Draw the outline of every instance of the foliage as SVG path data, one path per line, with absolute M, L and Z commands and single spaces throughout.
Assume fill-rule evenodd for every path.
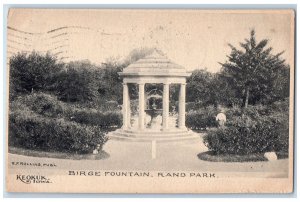
M 117 62 L 119 61 L 113 60 L 108 60 L 100 69 L 95 72 L 96 75 L 99 75 L 99 78 L 97 80 L 98 89 L 97 89 L 100 96 L 105 98 L 106 101 L 116 100 L 118 103 L 122 103 L 122 88 L 123 90 L 122 84 L 122 80 L 117 73 L 122 71 L 124 67 L 124 64 Z
M 289 66 L 286 68 L 282 68 L 278 70 L 278 74 L 274 75 L 273 85 L 271 91 L 270 95 L 271 96 L 263 98 L 266 100 L 268 99 L 272 101 L 279 101 L 289 97 L 290 90 L 289 85 L 290 87 L 290 68 Z M 265 103 L 267 103 L 266 101 Z
M 73 152 L 84 153 L 92 152 L 95 148 L 97 144 L 103 145 L 107 140 L 105 134 L 101 131 L 99 127 L 83 125 L 61 119 L 51 118 L 46 118 L 40 115 L 33 113 L 30 111 L 20 110 L 22 111 L 16 110 L 9 115 L 9 145 L 14 146 L 47 151 Z
M 66 63 L 68 64 L 59 63 L 55 57 L 49 54 L 44 55 L 34 52 L 29 54 L 20 53 L 10 58 L 10 100 L 25 93 L 40 92 L 50 92 L 56 94 L 60 100 L 67 102 L 80 102 L 84 103 L 89 102 L 104 102 L 114 100 L 121 102 L 122 88 L 122 83 L 117 73 L 123 70 L 124 66 L 125 65 L 115 60 L 108 61 L 101 66 L 97 66 L 87 61 L 77 61 Z
M 250 162 L 263 161 L 267 161 L 267 159 L 265 158 L 263 153 L 253 154 L 244 155 L 234 154 L 220 154 L 216 155 L 215 153 L 211 151 L 207 151 L 207 152 L 200 153 L 197 155 L 199 159 L 207 161 L 218 162 Z M 283 156 L 278 155 L 278 159 L 283 158 Z
M 198 102 L 197 103 L 195 102 L 186 102 L 185 107 L 186 105 L 186 112 L 195 111 L 200 110 L 198 109 L 203 108 L 202 104 Z
M 97 126 L 103 129 L 111 128 L 115 127 L 119 128 L 122 124 L 122 115 L 121 113 L 116 111 L 104 112 L 105 113 L 95 110 L 86 110 L 88 109 L 82 110 L 74 110 L 75 109 L 69 108 L 72 109 L 68 112 L 68 116 L 67 116 L 69 120 L 74 121 L 78 123 L 83 124 L 95 126 Z
M 245 43 L 239 43 L 243 50 L 239 50 L 230 44 L 229 45 L 232 50 L 228 57 L 228 61 L 222 64 L 222 70 L 221 75 L 231 83 L 236 91 L 244 98 L 244 106 L 247 107 L 249 102 L 251 104 L 262 103 L 270 103 L 288 96 L 289 82 L 289 70 L 284 60 L 280 58 L 283 52 L 279 53 L 275 55 L 271 54 L 272 49 L 271 47 L 267 48 L 268 40 L 264 39 L 258 42 L 256 41 L 255 32 L 253 29 L 249 39 L 245 39 Z
M 68 103 L 68 106 L 75 108 L 82 109 L 92 110 L 92 109 L 103 112 L 114 111 L 120 111 L 121 109 L 121 105 L 116 101 L 107 101 L 104 99 L 95 99 L 95 100 L 88 102 Z
M 62 71 L 64 64 L 58 62 L 57 59 L 49 54 L 43 55 L 34 52 L 30 54 L 20 53 L 15 55 L 11 57 L 9 62 L 10 70 L 10 99 L 14 98 L 17 94 L 22 93 L 26 93 L 40 91 L 49 91 L 53 90 L 53 85 L 59 73 Z
M 218 74 L 212 73 L 205 70 L 194 70 L 191 75 L 187 80 L 187 102 L 195 102 L 199 104 L 203 107 L 210 105 L 214 105 L 216 108 L 220 104 L 228 106 L 238 105 L 240 104 L 240 100 L 237 96 L 235 91 L 230 83 Z
M 42 93 L 34 93 L 24 96 L 19 96 L 12 102 L 10 107 L 12 111 L 16 109 L 23 110 L 21 109 L 27 108 L 33 111 L 38 114 L 49 117 L 61 117 L 64 112 L 64 105 L 62 102 L 58 101 L 56 97 L 48 94 Z
M 216 73 L 213 78 L 210 88 L 210 97 L 211 102 L 210 100 L 207 104 L 214 103 L 215 106 L 220 106 L 218 105 L 233 107 L 237 106 L 241 106 L 242 100 L 240 95 L 236 90 L 234 86 L 232 83 L 223 77 L 220 73 Z
M 191 73 L 193 74 L 188 78 L 187 83 L 187 101 L 201 102 L 202 103 L 207 104 L 205 103 L 212 101 L 210 100 L 211 88 L 211 83 L 213 79 L 213 74 L 204 70 L 195 70 Z
M 262 153 L 271 151 L 288 153 L 289 126 L 288 123 L 288 110 L 284 112 L 272 109 L 272 107 L 266 107 L 260 106 L 258 107 L 253 107 L 242 112 L 236 110 L 231 113 L 231 117 L 224 128 L 211 129 L 204 137 L 204 142 L 207 147 L 216 154 L 238 154 L 242 155 L 247 154 Z M 280 103 L 276 103 L 279 109 L 283 109 L 287 106 L 286 101 Z
M 103 112 L 96 109 L 90 108 L 84 108 L 81 106 L 77 106 L 66 103 L 60 101 L 53 95 L 42 93 L 35 93 L 24 96 L 19 96 L 12 102 L 10 107 L 11 111 L 27 109 L 45 117 L 58 118 L 63 118 L 69 121 L 77 122 L 77 123 L 90 125 L 97 126 L 104 129 L 115 127 L 120 127 L 122 124 L 122 116 L 120 110 L 110 111 Z
M 10 104 L 9 127 L 9 144 L 13 146 L 49 151 L 75 152 L 84 153 L 91 152 L 97 144 L 103 145 L 106 141 L 105 133 L 111 129 L 109 128 L 120 127 L 122 123 L 122 118 L 120 112 L 106 112 L 104 113 L 94 109 L 79 108 L 67 103 L 57 100 L 56 96 L 43 93 L 31 93 L 33 94 L 19 96 Z
M 276 112 L 284 116 L 285 114 L 286 116 L 289 111 L 290 110 L 289 106 L 290 102 L 289 104 L 290 99 L 289 98 L 285 98 L 283 101 L 279 101 L 275 102 L 270 105 L 267 106 L 274 112 Z
M 81 64 L 78 62 L 72 62 L 67 65 L 65 71 L 61 72 L 56 82 L 57 88 L 57 94 L 60 99 L 67 102 L 82 102 L 91 101 L 97 96 L 97 92 L 98 88 L 97 86 L 95 74 L 93 69 L 89 63 Z
M 254 105 L 256 106 L 249 105 L 247 108 L 235 107 L 227 109 L 226 112 L 227 119 L 230 120 L 234 119 L 236 117 L 241 117 L 244 115 L 251 116 L 249 117 L 254 118 L 258 116 L 266 116 L 270 115 L 271 111 L 270 112 L 270 107 L 269 107 L 265 105 Z
M 200 129 L 205 129 L 211 127 L 216 127 L 217 125 L 215 118 L 217 114 L 217 110 L 213 107 L 206 107 L 208 108 L 203 108 L 196 111 L 189 111 L 186 116 L 186 126 L 189 128 L 197 130 Z

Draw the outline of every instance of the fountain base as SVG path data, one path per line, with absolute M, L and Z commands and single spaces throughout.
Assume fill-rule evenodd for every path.
M 158 130 L 145 129 L 141 131 L 142 130 L 117 129 L 116 131 L 109 133 L 108 137 L 111 139 L 123 141 L 145 142 L 150 142 L 154 141 L 161 142 L 173 142 L 190 141 L 199 140 L 200 137 L 198 133 L 194 133 L 193 131 L 185 129 L 178 129 Z

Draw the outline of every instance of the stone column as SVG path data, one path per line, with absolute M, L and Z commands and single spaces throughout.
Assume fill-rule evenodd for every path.
M 185 124 L 185 103 L 186 89 L 186 85 L 187 84 L 183 83 L 181 85 L 180 83 L 179 99 L 179 108 L 178 123 L 178 127 L 181 129 L 186 129 Z
M 131 107 L 130 98 L 129 89 L 128 91 L 128 96 L 126 97 L 128 97 L 127 112 L 127 128 L 131 128 Z
M 145 111 L 144 107 L 145 103 L 145 99 L 143 98 L 145 98 L 144 93 L 145 89 L 145 85 L 146 84 L 142 83 L 137 84 L 139 85 L 139 120 L 138 125 L 140 130 L 143 130 L 144 128 L 144 122 L 145 116 L 144 118 Z
M 169 84 L 166 83 L 166 85 L 164 82 L 163 87 L 163 121 L 162 119 L 163 125 L 163 130 L 164 130 L 168 129 L 169 117 Z
M 128 127 L 128 97 L 129 93 L 128 91 L 128 87 L 127 83 L 123 83 L 123 103 L 122 107 L 123 115 L 123 129 L 127 129 Z

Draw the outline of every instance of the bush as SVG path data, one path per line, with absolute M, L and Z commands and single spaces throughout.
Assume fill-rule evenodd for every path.
M 55 119 L 45 118 L 41 116 L 30 111 L 24 111 L 17 110 L 10 114 L 9 121 L 9 145 L 12 146 L 22 147 L 30 149 L 34 149 L 46 151 L 73 152 L 84 153 L 88 153 L 95 149 L 96 145 L 99 144 L 102 146 L 107 140 L 107 138 L 103 132 L 97 127 L 82 125 L 60 119 Z
M 262 153 L 270 151 L 281 152 L 288 152 L 288 136 L 289 138 L 288 110 L 284 113 L 280 112 L 271 112 L 272 106 L 270 108 L 259 106 L 257 107 L 252 107 L 244 111 L 243 115 L 235 115 L 240 113 L 238 110 L 234 111 L 232 118 L 228 120 L 226 125 L 227 127 L 209 130 L 207 134 L 204 137 L 203 141 L 210 151 L 212 151 L 217 154 L 238 154 L 242 155 L 247 154 Z M 281 103 L 281 105 L 285 105 L 285 103 Z
M 48 94 L 42 93 L 34 93 L 25 96 L 21 96 L 16 98 L 12 103 L 11 108 L 13 110 L 18 109 L 22 109 L 25 107 L 35 112 L 35 113 L 49 117 L 58 117 L 62 115 L 64 111 L 64 105 L 62 102 L 58 101 L 56 97 Z
M 217 110 L 212 107 L 210 108 L 205 108 L 195 111 L 189 111 L 186 116 L 186 125 L 188 128 L 195 129 L 199 129 L 211 127 L 216 127 L 218 124 L 215 118 L 217 114 Z
M 200 108 L 203 108 L 203 105 L 201 103 L 191 102 L 187 102 L 186 105 L 186 110 L 187 112 L 192 111 L 196 111 Z
M 270 107 L 269 106 L 271 112 L 276 113 L 281 113 L 281 112 L 285 113 L 289 111 L 289 98 L 287 98 L 282 101 L 278 101 L 271 104 Z
M 102 98 L 97 98 L 99 99 L 95 99 L 95 101 L 89 102 L 84 102 L 72 103 L 68 103 L 69 106 L 76 108 L 92 109 L 95 110 L 95 109 L 102 112 L 115 111 L 119 111 L 121 110 L 121 106 L 115 101 L 106 101 L 106 100 Z
M 10 107 L 11 111 L 28 109 L 38 114 L 46 117 L 57 118 L 65 118 L 66 120 L 76 122 L 81 124 L 85 124 L 102 128 L 120 127 L 122 124 L 122 114 L 118 111 L 112 111 L 102 112 L 98 110 L 85 108 L 79 108 L 79 106 L 76 106 L 59 101 L 55 96 L 43 93 L 35 93 L 24 96 L 21 96 L 16 98 L 12 103 Z
M 282 150 L 283 153 L 288 153 L 289 141 L 289 99 L 285 99 L 284 101 L 279 101 L 274 103 L 269 107 L 271 108 L 270 110 L 271 112 L 270 117 L 277 120 L 278 121 L 278 125 L 277 129 L 279 134 L 278 139 L 278 146 L 283 149 Z
M 69 112 L 69 116 L 70 120 L 77 122 L 77 123 L 90 125 L 97 126 L 102 128 L 121 127 L 122 123 L 122 114 L 119 112 L 105 112 L 103 113 L 96 110 L 89 110 L 85 109 L 87 110 L 76 110 Z
M 250 105 L 246 108 L 235 107 L 231 108 L 230 108 L 226 110 L 226 116 L 228 120 L 231 120 L 235 118 L 236 117 L 240 117 L 244 114 L 253 118 L 257 116 L 263 115 L 269 115 L 271 112 L 270 107 L 262 105 L 258 105 L 252 106 L 254 105 Z

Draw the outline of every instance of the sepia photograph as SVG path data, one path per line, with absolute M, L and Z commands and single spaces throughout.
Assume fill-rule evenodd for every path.
M 295 11 L 291 9 L 214 10 L 204 9 L 107 9 L 9 8 L 6 31 L 7 106 L 6 163 L 6 191 L 11 192 L 98 193 L 293 193 L 294 131 L 294 115 Z

